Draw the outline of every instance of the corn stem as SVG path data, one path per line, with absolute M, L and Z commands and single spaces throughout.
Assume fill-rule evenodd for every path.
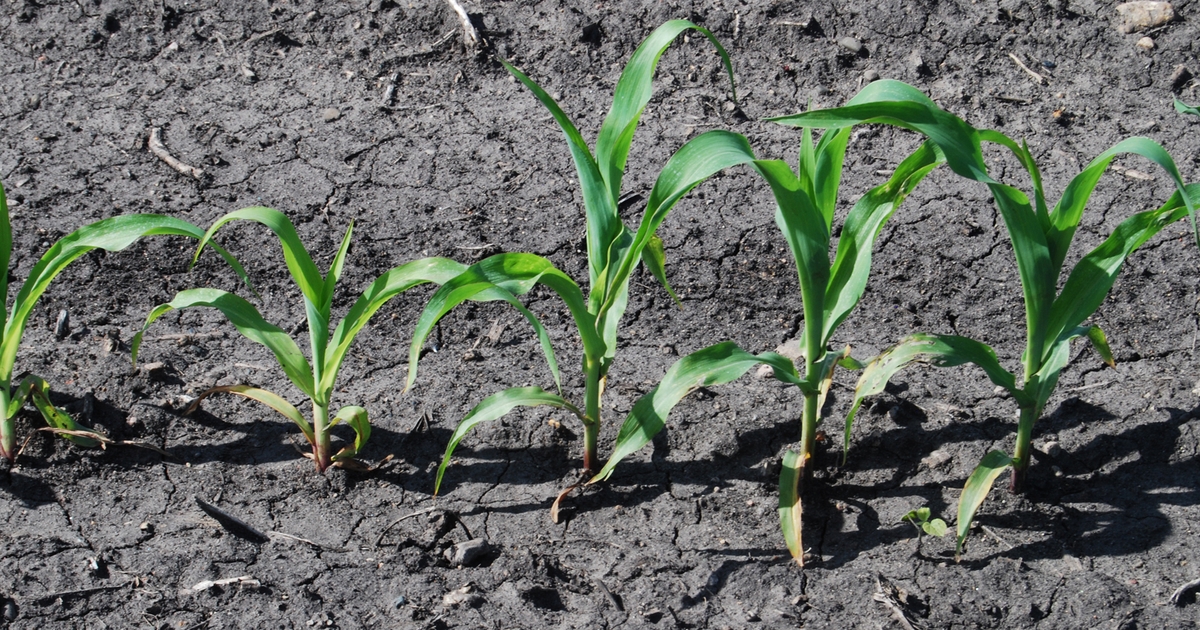
M 329 421 L 328 407 L 313 400 L 313 428 L 314 440 L 313 449 L 314 459 L 318 472 L 323 473 L 329 466 L 331 462 L 331 442 L 328 429 Z
M 8 415 L 11 394 L 8 383 L 0 384 L 0 456 L 12 463 L 15 458 L 16 440 L 14 419 Z
M 1010 481 L 1010 491 L 1017 494 L 1022 492 L 1030 460 L 1030 450 L 1033 425 L 1040 415 L 1040 410 L 1033 406 L 1023 406 L 1021 407 Z
M 584 457 L 583 466 L 586 471 L 599 471 L 602 465 L 598 458 L 597 448 L 598 436 L 601 425 L 601 405 L 602 379 L 600 375 L 600 360 L 585 359 L 586 375 L 584 432 Z

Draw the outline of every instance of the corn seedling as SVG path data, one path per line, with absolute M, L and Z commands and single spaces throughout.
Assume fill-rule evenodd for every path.
M 1029 463 L 1032 432 L 1069 359 L 1070 341 L 1085 336 L 1109 365 L 1114 361 L 1103 330 L 1082 324 L 1101 305 L 1128 255 L 1167 225 L 1188 215 L 1194 219 L 1193 199 L 1200 198 L 1200 185 L 1185 186 L 1170 155 L 1160 145 L 1146 138 L 1129 138 L 1101 154 L 1067 185 L 1058 203 L 1052 209 L 1046 205 L 1040 172 L 1026 144 L 1018 144 L 999 132 L 974 129 L 961 121 L 953 125 L 931 124 L 928 119 L 908 111 L 914 99 L 909 96 L 891 112 L 881 106 L 847 107 L 788 117 L 791 124 L 835 127 L 872 121 L 894 124 L 923 132 L 941 147 L 955 173 L 989 186 L 1004 221 L 1013 247 L 1024 296 L 1027 332 L 1021 380 L 1001 366 L 992 347 L 962 336 L 914 334 L 878 357 L 863 371 L 845 427 L 847 442 L 853 420 L 865 397 L 879 393 L 895 373 L 915 360 L 929 361 L 940 367 L 972 363 L 984 370 L 990 380 L 1010 393 L 1020 410 L 1014 454 L 989 451 L 967 481 L 958 506 L 957 551 L 960 555 L 973 518 L 1000 473 L 1011 467 L 1011 491 L 1020 492 Z M 1087 202 L 1109 164 L 1120 154 L 1140 155 L 1165 169 L 1178 190 L 1161 208 L 1136 214 L 1123 221 L 1102 244 L 1083 257 L 1069 272 L 1060 292 L 1058 288 L 1069 250 Z M 1033 202 L 1024 192 L 990 178 L 982 157 L 981 142 L 995 143 L 1012 152 L 1030 177 L 1034 192 Z
M 829 352 L 830 339 L 860 301 L 868 279 L 873 245 L 885 222 L 923 178 L 946 159 L 933 143 L 927 142 L 899 164 L 888 182 L 866 193 L 848 215 L 836 245 L 832 241 L 834 215 L 851 127 L 827 129 L 815 146 L 809 129 L 802 134 L 798 172 L 780 160 L 756 160 L 749 163 L 770 185 L 776 201 L 776 221 L 792 251 L 799 278 L 804 327 L 801 338 L 802 372 L 789 360 L 773 352 L 755 356 L 728 342 L 705 348 L 677 361 L 660 384 L 636 403 L 618 435 L 613 455 L 594 480 L 607 478 L 620 460 L 644 446 L 663 428 L 668 413 L 683 398 L 698 387 L 722 384 L 737 379 L 758 362 L 770 365 L 776 378 L 797 387 L 804 399 L 799 452 L 787 451 L 783 457 L 779 506 L 781 526 L 790 553 L 802 565 L 801 500 L 803 482 L 809 475 L 816 446 L 817 429 L 836 366 L 859 369 L 863 366 L 850 356 L 850 348 Z M 893 99 L 892 91 L 900 85 L 885 81 L 871 84 L 849 102 L 851 106 Z M 927 114 L 949 116 L 925 98 Z
M 3 333 L 0 343 L 0 422 L 0 457 L 12 462 L 17 454 L 14 419 L 27 401 L 33 402 L 51 431 L 81 446 L 92 447 L 113 443 L 107 436 L 78 424 L 65 412 L 50 402 L 48 384 L 37 376 L 26 376 L 14 390 L 12 381 L 16 355 L 34 306 L 56 276 L 72 262 L 92 250 L 121 251 L 141 237 L 156 235 L 176 235 L 200 239 L 205 233 L 199 228 L 182 220 L 160 215 L 140 214 L 114 217 L 84 226 L 55 242 L 33 267 L 17 294 L 9 312 L 0 311 Z M 8 272 L 13 243 L 9 211 L 4 190 L 0 185 L 0 297 L 8 298 Z M 216 248 L 244 280 L 245 274 L 238 262 L 222 249 Z
M 1176 98 L 1173 101 L 1173 105 L 1177 112 L 1191 115 L 1200 116 L 1200 108 L 1188 105 Z
M 586 235 L 590 291 L 586 298 L 577 283 L 544 258 L 529 253 L 503 253 L 486 258 L 437 290 L 419 320 L 410 351 L 409 387 L 415 381 L 420 350 L 439 319 L 464 300 L 495 287 L 519 296 L 541 283 L 556 293 L 565 303 L 575 322 L 583 347 L 582 367 L 585 378 L 584 405 L 579 405 L 539 387 L 512 388 L 487 397 L 461 421 L 451 438 L 437 476 L 438 488 L 455 447 L 475 425 L 501 417 L 516 407 L 551 406 L 569 411 L 582 422 L 584 430 L 583 469 L 595 472 L 602 464 L 597 451 L 599 431 L 602 425 L 601 400 L 609 369 L 615 357 L 619 322 L 627 306 L 631 273 L 642 262 L 675 298 L 665 276 L 663 244 L 655 233 L 677 201 L 705 179 L 728 166 L 744 162 L 752 153 L 744 137 L 724 131 L 710 131 L 690 140 L 675 153 L 661 171 L 647 201 L 646 209 L 636 232 L 625 225 L 618 214 L 622 178 L 638 121 L 652 94 L 651 81 L 659 58 L 679 35 L 695 29 L 714 43 L 732 81 L 732 70 L 727 53 L 708 31 L 687 21 L 677 20 L 665 23 L 639 45 L 617 83 L 612 107 L 602 125 L 594 154 L 572 122 L 549 94 L 522 72 L 506 62 L 501 62 L 551 113 L 567 139 L 579 178 L 586 212 Z M 556 385 L 561 381 L 554 361 L 550 362 Z M 551 516 L 558 513 L 556 500 Z
M 445 258 L 424 258 L 394 268 L 379 276 L 365 289 L 330 336 L 330 312 L 337 281 L 341 276 L 350 245 L 353 225 L 348 228 L 326 275 L 322 276 L 287 216 L 276 210 L 259 206 L 228 213 L 203 234 L 193 262 L 222 226 L 234 220 L 250 220 L 268 227 L 279 239 L 289 273 L 303 295 L 310 345 L 311 363 L 286 331 L 266 321 L 252 304 L 235 294 L 212 288 L 188 289 L 177 294 L 171 302 L 155 307 L 131 345 L 135 363 L 144 332 L 157 319 L 170 311 L 195 307 L 217 308 L 243 336 L 270 349 L 288 379 L 311 401 L 312 423 L 283 397 L 271 391 L 247 385 L 220 386 L 206 391 L 192 404 L 192 410 L 209 394 L 230 392 L 265 404 L 296 424 L 311 446 L 313 459 L 319 472 L 323 472 L 331 465 L 359 469 L 364 467 L 357 459 L 372 432 L 365 408 L 346 405 L 331 417 L 330 405 L 338 372 L 354 338 L 386 302 L 414 286 L 432 282 L 441 284 L 463 272 L 466 266 Z M 357 434 L 353 444 L 333 452 L 330 429 L 343 421 Z M 506 299 L 502 291 L 494 290 L 475 299 Z

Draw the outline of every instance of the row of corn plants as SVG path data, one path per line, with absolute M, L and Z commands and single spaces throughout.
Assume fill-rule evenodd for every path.
M 176 219 L 152 215 L 123 216 L 88 225 L 62 239 L 36 264 L 4 319 L 0 358 L 0 456 L 12 460 L 17 454 L 13 419 L 27 400 L 33 403 L 52 431 L 85 447 L 113 443 L 105 434 L 79 425 L 49 401 L 46 382 L 32 376 L 11 387 L 16 350 L 34 304 L 65 265 L 92 249 L 121 250 L 140 237 L 164 233 L 199 239 L 193 264 L 210 244 L 253 292 L 239 261 L 212 240 L 220 228 L 233 221 L 254 221 L 272 232 L 280 244 L 288 272 L 299 289 L 306 315 L 308 355 L 285 330 L 269 322 L 247 298 L 213 288 L 187 289 L 151 311 L 131 347 L 136 362 L 146 328 L 167 312 L 198 307 L 217 309 L 244 337 L 271 350 L 286 378 L 309 399 L 308 416 L 278 393 L 247 385 L 222 386 L 203 393 L 192 406 L 214 393 L 231 393 L 262 403 L 295 423 L 310 445 L 315 468 L 370 469 L 360 457 L 372 431 L 367 409 L 349 404 L 332 413 L 337 376 L 354 338 L 389 300 L 419 285 L 438 284 L 418 320 L 411 342 L 406 390 L 416 381 L 422 349 L 441 318 L 465 302 L 506 301 L 523 315 L 536 333 L 554 381 L 553 388 L 513 387 L 485 397 L 460 422 L 450 438 L 434 484 L 437 493 L 457 445 L 479 424 L 497 419 L 520 407 L 552 406 L 574 415 L 583 427 L 582 475 L 552 502 L 551 517 L 572 489 L 609 479 L 619 462 L 645 446 L 664 428 L 670 411 L 694 389 L 730 383 L 762 363 L 803 398 L 797 449 L 783 453 L 779 490 L 780 525 L 789 552 L 802 565 L 802 496 L 815 464 L 818 426 L 827 414 L 825 401 L 838 367 L 861 372 L 843 432 L 843 464 L 849 453 L 853 420 L 862 403 L 914 360 L 947 367 L 973 363 L 1010 395 L 1020 412 L 1013 453 L 990 451 L 967 480 L 959 502 L 957 528 L 960 554 L 972 520 L 1001 473 L 1011 469 L 1011 491 L 1020 492 L 1029 464 L 1033 428 L 1051 397 L 1075 339 L 1088 339 L 1107 363 L 1113 360 L 1103 331 L 1084 322 L 1100 306 L 1129 254 L 1169 224 L 1193 214 L 1200 185 L 1185 185 L 1172 158 L 1160 145 L 1146 138 L 1129 138 L 1100 155 L 1067 185 L 1054 207 L 1047 204 L 1038 167 L 1028 147 L 995 131 L 975 129 L 910 86 L 894 81 L 872 82 L 843 107 L 774 118 L 775 123 L 801 129 L 796 169 L 782 160 L 758 159 L 746 137 L 722 129 L 702 133 L 680 147 L 660 170 L 636 229 L 623 223 L 619 213 L 626 164 L 641 115 L 652 97 L 652 79 L 661 56 L 682 33 L 695 30 L 714 46 L 732 82 L 730 56 L 709 30 L 679 19 L 662 25 L 638 47 L 622 74 L 593 149 L 555 100 L 524 72 L 501 60 L 502 65 L 547 108 L 564 134 L 579 178 L 586 220 L 588 291 L 544 257 L 520 252 L 498 253 L 470 266 L 445 258 L 423 258 L 394 267 L 369 283 L 335 327 L 331 316 L 334 293 L 349 256 L 354 225 L 349 226 L 327 272 L 321 273 L 287 216 L 272 208 L 247 208 L 224 215 L 206 231 Z M 620 428 L 607 459 L 599 454 L 603 396 L 635 270 L 642 264 L 678 302 L 667 278 L 664 246 L 656 232 L 677 202 L 712 175 L 732 167 L 749 167 L 774 194 L 776 222 L 795 260 L 803 319 L 799 358 L 794 361 L 772 352 L 754 354 L 727 340 L 680 358 L 653 389 L 636 401 Z M 875 240 L 907 196 L 942 164 L 956 175 L 988 187 L 1003 218 L 1016 260 L 1026 308 L 1026 345 L 1019 375 L 1006 369 L 991 347 L 966 337 L 917 331 L 876 357 L 854 358 L 850 348 L 831 348 L 832 339 L 866 292 Z M 1088 200 L 1111 161 L 1120 154 L 1140 155 L 1163 168 L 1177 192 L 1158 208 L 1133 214 L 1068 271 L 1065 262 Z M 925 136 L 925 142 L 898 164 L 887 180 L 858 197 L 840 229 L 835 229 L 843 166 L 854 125 L 892 124 Z M 582 349 L 583 392 L 564 392 L 556 356 L 545 327 L 518 299 L 540 284 L 559 297 L 572 318 Z M 982 149 L 986 143 L 1011 152 L 1030 178 L 1033 196 L 992 178 Z M 7 269 L 12 243 L 7 208 L 0 189 L 0 260 Z M 331 429 L 342 422 L 354 429 L 354 442 L 335 449 Z M 0 275 L 0 294 L 7 293 L 6 278 Z

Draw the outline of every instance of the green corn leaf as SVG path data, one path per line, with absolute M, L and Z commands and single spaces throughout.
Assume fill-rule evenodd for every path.
M 239 296 L 217 289 L 202 288 L 182 291 L 170 302 L 158 306 L 150 312 L 142 328 L 131 341 L 132 361 L 136 364 L 139 348 L 144 334 L 151 324 L 164 314 L 173 310 L 195 307 L 208 307 L 217 309 L 249 340 L 262 345 L 272 351 L 281 367 L 290 380 L 304 393 L 314 400 L 318 398 L 310 365 L 292 339 L 280 328 L 266 321 L 254 306 Z
M 1136 214 L 1123 221 L 1106 240 L 1082 258 L 1069 275 L 1058 298 L 1054 301 L 1047 330 L 1048 337 L 1053 340 L 1078 325 L 1099 308 L 1115 281 L 1127 257 L 1136 249 L 1168 225 L 1186 216 L 1188 211 L 1183 196 L 1177 191 L 1164 205 L 1157 209 Z M 1191 184 L 1186 187 L 1189 197 L 1200 200 L 1200 184 Z
M 900 164 L 887 183 L 870 191 L 859 200 L 848 215 L 839 240 L 828 286 L 825 292 L 825 310 L 822 343 L 827 345 L 833 333 L 855 308 L 863 295 L 869 277 L 873 246 L 884 225 L 907 196 L 927 174 L 942 163 L 945 159 L 935 145 L 927 142 Z
M 1108 343 L 1106 335 L 1100 327 L 1096 326 L 1088 326 L 1077 329 L 1081 336 L 1086 336 L 1096 350 L 1101 356 L 1105 363 L 1110 367 L 1115 367 L 1115 358 Z
M 326 352 L 325 364 L 317 389 L 326 392 L 332 390 L 345 355 L 357 334 L 364 328 L 374 314 L 391 299 L 413 287 L 427 283 L 444 284 L 466 270 L 467 266 L 446 258 L 431 257 L 413 261 L 389 270 L 378 277 L 365 289 L 335 329 Z
M 355 430 L 356 438 L 353 447 L 346 446 L 331 458 L 334 461 L 353 459 L 362 451 L 371 434 L 371 427 L 367 412 L 364 408 L 356 406 L 347 406 L 340 409 L 329 426 L 333 426 L 340 422 L 344 421 Z
M 960 559 L 964 543 L 969 532 L 970 526 L 978 509 L 986 498 L 995 480 L 1012 462 L 1012 457 L 1001 451 L 990 451 L 982 460 L 967 480 L 959 502 L 957 528 L 956 562 Z
M 760 363 L 765 363 L 771 366 L 780 380 L 799 385 L 801 381 L 794 365 L 790 360 L 775 353 L 753 355 L 744 351 L 734 343 L 726 341 L 703 349 L 682 357 L 669 369 L 659 384 L 637 401 L 620 429 L 612 453 L 604 467 L 588 483 L 594 483 L 608 478 L 621 460 L 645 446 L 664 427 L 668 414 L 685 397 L 697 388 L 728 383 L 739 378 L 752 367 Z
M 732 65 L 728 53 L 710 31 L 685 20 L 671 20 L 659 27 L 639 45 L 623 71 L 614 92 L 613 106 L 602 125 L 596 147 L 596 158 L 610 197 L 615 201 L 619 198 L 623 174 L 637 124 L 652 95 L 652 80 L 658 62 L 662 55 L 678 36 L 688 30 L 696 30 L 710 40 L 716 48 L 725 66 L 732 86 L 734 81 Z
M 851 347 L 847 346 L 840 352 L 827 352 L 823 358 L 814 366 L 816 370 L 816 387 L 818 392 L 817 409 L 819 415 L 824 407 L 829 391 L 830 391 L 835 370 L 850 357 Z M 818 424 L 823 418 L 818 416 L 817 420 Z
M 455 429 L 448 444 L 436 478 L 434 494 L 438 493 L 445 471 L 449 464 L 454 450 L 470 430 L 480 423 L 494 420 L 502 417 L 517 407 L 551 406 L 569 411 L 582 419 L 584 414 L 562 397 L 535 387 L 518 387 L 501 391 L 486 398 L 468 413 Z
M 882 392 L 892 377 L 903 368 L 915 361 L 927 361 L 938 367 L 947 367 L 971 363 L 983 369 L 993 383 L 1006 389 L 1022 405 L 1029 397 L 1017 387 L 1015 376 L 1000 365 L 993 350 L 989 346 L 965 337 L 917 333 L 906 338 L 874 359 L 863 372 L 856 386 L 854 401 L 845 423 L 843 449 L 843 463 L 848 453 L 853 421 L 865 398 Z
M 185 413 L 192 413 L 206 397 L 216 393 L 231 393 L 262 403 L 295 423 L 301 430 L 310 444 L 315 444 L 314 429 L 297 409 L 280 396 L 270 391 L 245 385 L 232 385 L 215 387 L 204 392 L 191 404 Z
M 800 453 L 788 449 L 783 457 L 779 486 L 779 501 L 778 508 L 783 535 L 790 554 L 799 565 L 803 567 L 802 518 L 802 507 L 799 484 L 804 471 Z
M 8 273 L 12 249 L 12 236 L 10 218 L 5 189 L 0 183 L 0 297 L 7 302 L 8 290 Z M 7 315 L 5 305 L 0 305 L 0 330 L 8 330 Z M 11 376 L 11 371 L 2 373 Z
M 1180 113 L 1195 115 L 1200 117 L 1200 109 L 1194 106 L 1190 106 L 1181 101 L 1177 98 L 1173 98 L 1173 103 L 1175 110 Z
M 326 313 L 330 309 L 337 282 L 341 276 L 350 245 L 353 228 L 353 223 L 352 221 L 344 236 L 343 240 L 335 257 L 331 264 L 330 268 L 323 285 L 321 307 Z
M 845 153 L 852 129 L 831 129 L 823 134 L 817 145 L 811 169 L 813 184 L 810 194 L 815 204 L 825 218 L 827 227 L 831 227 L 839 191 Z
M 610 244 L 620 236 L 625 227 L 619 219 L 617 208 L 617 196 L 609 194 L 597 163 L 588 146 L 577 129 L 551 96 L 521 71 L 505 61 L 500 60 L 504 67 L 533 93 L 551 113 L 566 137 L 578 174 L 586 210 L 589 265 L 589 279 L 594 290 L 597 285 L 597 277 L 610 264 L 606 257 Z
M 1038 415 L 1054 392 L 1062 371 L 1070 360 L 1070 342 L 1079 337 L 1086 337 L 1108 365 L 1114 365 L 1114 359 L 1105 334 L 1098 326 L 1082 326 L 1074 328 L 1060 336 L 1051 346 L 1038 371 L 1026 386 L 1026 391 L 1032 392 L 1037 405 Z
M 925 95 L 913 87 L 898 81 L 883 80 L 869 83 L 843 107 L 815 111 L 767 119 L 786 126 L 829 129 L 869 123 L 891 124 L 922 133 L 940 146 L 946 156 L 948 166 L 958 174 L 977 181 L 990 182 L 979 144 L 977 131 L 959 118 L 940 109 Z
M 275 233 L 282 247 L 286 264 L 291 275 L 304 296 L 315 305 L 322 305 L 325 281 L 299 237 L 292 222 L 282 213 L 275 209 L 263 207 L 249 207 L 226 214 L 215 222 L 202 236 L 193 260 L 193 264 L 218 230 L 227 223 L 236 220 L 248 220 L 260 223 Z
M 35 381 L 40 379 L 34 376 L 28 376 L 21 381 L 16 391 L 11 394 L 9 399 L 8 408 L 4 410 L 5 414 L 3 420 L 7 420 L 16 416 L 20 411 L 29 398 L 31 389 Z
M 605 303 L 598 312 L 598 318 L 603 318 L 617 297 L 618 290 L 626 285 L 634 267 L 641 258 L 644 250 L 670 211 L 681 198 L 707 178 L 728 167 L 751 162 L 755 159 L 753 151 L 745 137 L 735 133 L 715 129 L 700 135 L 683 145 L 670 159 L 660 173 L 652 190 L 640 225 L 628 249 L 621 254 L 615 271 L 606 272 Z
M 175 218 L 158 215 L 125 215 L 99 221 L 80 228 L 54 243 L 33 267 L 14 300 L 11 316 L 6 321 L 0 352 L 0 381 L 8 381 L 11 377 L 18 348 L 29 317 L 36 303 L 55 277 L 72 262 L 91 250 L 121 251 L 141 237 L 156 235 L 176 235 L 200 238 L 204 233 L 194 225 Z M 6 208 L 0 226 L 0 260 L 7 260 L 11 247 L 11 233 L 5 229 L 8 218 Z M 222 248 L 218 252 L 230 263 L 242 278 L 247 279 L 240 264 Z M 4 245 L 6 237 L 9 247 Z
M 515 297 L 526 293 L 539 283 L 546 286 L 560 296 L 574 317 L 587 356 L 603 356 L 605 346 L 597 334 L 594 317 L 588 312 L 581 290 L 571 278 L 556 268 L 549 260 L 533 254 L 517 253 L 503 253 L 491 256 L 470 267 L 461 274 L 448 281 L 431 297 L 418 321 L 410 348 L 408 377 L 406 391 L 415 381 L 421 348 L 441 317 L 466 300 L 487 301 L 504 300 L 521 311 L 535 328 L 557 384 L 559 380 L 557 365 L 548 337 L 540 323 Z
M 94 433 L 94 431 L 85 429 L 79 425 L 64 411 L 51 403 L 48 396 L 49 392 L 49 385 L 40 378 L 31 376 L 24 379 L 19 390 L 27 391 L 28 399 L 32 401 L 34 405 L 51 428 L 63 431 L 73 432 L 75 434 L 59 433 L 64 438 L 80 446 L 92 448 L 100 445 L 100 440 L 88 437 L 87 433 Z
M 649 271 L 660 283 L 679 307 L 683 306 L 681 301 L 667 280 L 665 269 L 665 250 L 663 240 L 656 235 L 652 235 L 642 253 L 642 259 Z

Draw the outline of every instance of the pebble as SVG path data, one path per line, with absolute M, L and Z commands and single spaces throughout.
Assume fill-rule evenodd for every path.
M 443 605 L 450 607 L 464 605 L 471 607 L 475 607 L 481 604 L 484 599 L 477 593 L 475 593 L 473 585 L 469 584 L 446 594 L 443 598 Z
M 58 315 L 55 328 L 55 336 L 61 340 L 70 334 L 69 312 L 63 308 Z
M 919 76 L 931 74 L 932 73 L 922 56 L 917 50 L 913 50 L 907 58 L 906 62 L 908 66 L 913 72 Z
M 880 76 L 878 72 L 872 69 L 868 69 L 870 70 L 865 71 L 863 76 L 864 82 L 869 83 L 880 80 Z
M 947 451 L 942 449 L 938 449 L 929 454 L 929 455 L 921 460 L 921 464 L 931 469 L 936 468 L 948 462 L 952 459 L 952 455 Z
M 1172 21 L 1175 16 L 1172 5 L 1168 2 L 1150 1 L 1144 0 L 1119 4 L 1116 8 L 1119 18 L 1118 30 L 1123 33 L 1129 33 L 1140 32 Z
M 1175 67 L 1170 77 L 1172 89 L 1177 90 L 1181 89 L 1186 83 L 1192 79 L 1193 75 L 1191 71 L 1185 66 L 1181 64 Z
M 331 122 L 337 120 L 341 117 L 341 113 L 338 109 L 334 108 L 324 108 L 321 113 L 323 120 L 326 122 Z
M 863 45 L 858 39 L 846 36 L 838 40 L 837 44 L 851 53 L 858 54 L 862 49 Z
M 392 606 L 398 609 L 406 605 L 407 601 L 406 597 L 401 595 L 396 597 L 392 602 Z
M 1136 46 L 1140 49 L 1148 51 L 1153 49 L 1155 47 L 1155 43 L 1153 39 L 1149 37 L 1142 37 L 1136 42 Z
M 459 567 L 466 567 L 476 565 L 490 550 L 490 546 L 486 540 L 482 538 L 477 538 L 458 543 L 446 550 L 444 557 L 453 565 Z
M 1036 447 L 1038 451 L 1050 457 L 1055 458 L 1062 454 L 1062 449 L 1057 441 L 1048 441 Z

